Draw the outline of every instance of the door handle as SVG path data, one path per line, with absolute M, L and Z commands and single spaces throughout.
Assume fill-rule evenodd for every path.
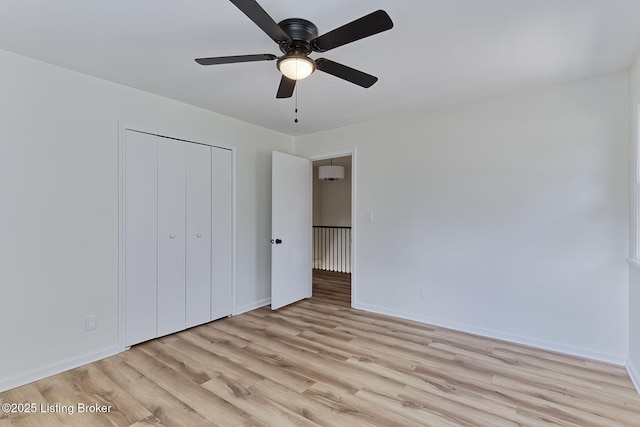
M 271 244 L 282 244 L 283 241 L 280 239 L 271 239 Z

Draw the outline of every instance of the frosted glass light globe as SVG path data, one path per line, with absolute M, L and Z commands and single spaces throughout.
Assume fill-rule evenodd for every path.
M 312 59 L 305 57 L 296 57 L 293 56 L 289 57 L 285 57 L 278 61 L 278 67 L 281 73 L 286 77 L 292 80 L 301 80 L 312 74 L 315 70 L 315 65 Z

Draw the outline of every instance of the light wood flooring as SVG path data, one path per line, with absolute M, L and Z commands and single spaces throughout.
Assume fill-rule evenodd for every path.
M 315 273 L 314 278 L 314 297 L 273 312 L 267 307 L 142 344 L 116 356 L 27 385 L 0 394 L 0 403 L 35 403 L 39 410 L 33 414 L 0 414 L 0 426 L 151 426 L 290 426 L 535 426 L 539 425 L 584 426 L 640 426 L 640 398 L 633 387 L 624 368 L 484 338 L 349 308 L 348 275 Z M 77 402 L 110 406 L 109 414 L 77 414 Z M 74 413 L 41 413 L 41 404 L 56 409 L 56 404 L 73 406 Z

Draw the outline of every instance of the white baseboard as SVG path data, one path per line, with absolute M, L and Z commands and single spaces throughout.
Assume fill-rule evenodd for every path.
M 57 374 L 112 356 L 121 352 L 123 350 L 118 346 L 111 346 L 99 351 L 68 359 L 40 368 L 35 369 L 10 377 L 0 379 L 0 392 L 14 388 Z
M 628 360 L 626 366 L 627 371 L 635 388 L 638 393 L 639 395 L 640 393 L 640 372 L 633 364 L 630 360 Z
M 488 329 L 480 328 L 470 325 L 451 322 L 436 318 L 398 311 L 394 310 L 367 304 L 353 304 L 353 308 L 391 316 L 463 332 L 494 339 L 515 343 L 546 350 L 612 364 L 619 366 L 625 366 L 626 362 L 626 356 L 600 353 L 581 348 L 515 335 Z
M 240 307 L 236 307 L 236 311 L 233 315 L 237 315 L 251 311 L 271 304 L 271 298 L 265 298 L 265 299 L 249 304 Z

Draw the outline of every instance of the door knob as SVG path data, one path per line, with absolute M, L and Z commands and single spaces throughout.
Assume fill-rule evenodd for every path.
M 283 241 L 280 239 L 271 239 L 271 244 L 281 244 Z

